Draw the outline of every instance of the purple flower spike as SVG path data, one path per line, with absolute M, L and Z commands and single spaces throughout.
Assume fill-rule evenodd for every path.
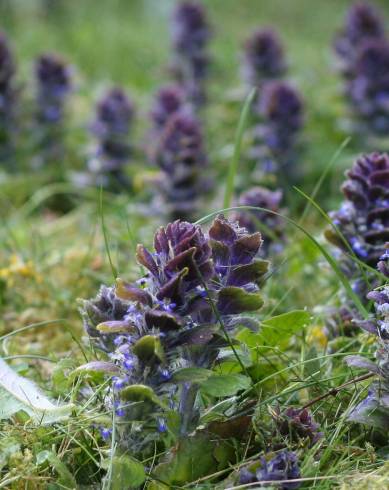
M 253 129 L 254 145 L 251 156 L 258 161 L 264 173 L 268 171 L 275 172 L 288 173 L 289 180 L 293 174 L 295 179 L 298 173 L 294 166 L 297 151 L 299 134 L 303 125 L 303 104 L 299 93 L 288 83 L 275 81 L 266 83 L 263 88 L 262 93 L 254 108 L 262 122 Z
M 245 43 L 244 52 L 243 76 L 249 86 L 256 87 L 260 86 L 263 82 L 281 77 L 286 72 L 286 64 L 282 45 L 277 33 L 271 29 L 263 29 L 261 30 L 256 30 Z
M 7 37 L 2 33 L 0 33 L 0 121 L 5 120 L 11 114 L 14 97 L 13 79 L 15 74 L 15 65 L 14 60 Z
M 345 75 L 350 75 L 359 48 L 366 40 L 375 39 L 383 39 L 385 36 L 385 30 L 381 12 L 377 11 L 372 5 L 365 3 L 357 3 L 350 8 L 347 14 L 344 26 L 340 33 L 337 36 L 334 43 L 334 48 L 342 63 L 342 69 Z
M 346 172 L 347 179 L 341 187 L 345 198 L 339 210 L 329 214 L 341 234 L 330 228 L 325 231 L 325 236 L 337 249 L 337 256 L 344 272 L 350 279 L 353 290 L 362 301 L 366 301 L 367 287 L 376 281 L 375 277 L 366 270 L 362 273 L 360 268 L 352 257 L 352 253 L 361 261 L 375 268 L 385 252 L 385 244 L 389 239 L 389 156 L 384 153 L 371 153 L 358 158 L 350 170 Z M 327 324 L 327 331 L 332 335 L 336 335 L 342 332 L 347 335 L 356 333 L 355 324 L 352 320 L 358 316 L 353 305 L 345 298 L 341 298 L 342 307 L 336 313 L 329 317 Z M 362 327 L 371 332 L 370 321 Z M 385 264 L 381 262 L 378 266 L 381 271 Z
M 197 106 L 201 105 L 206 101 L 204 83 L 208 73 L 209 59 L 207 52 L 207 46 L 211 35 L 204 8 L 201 4 L 190 1 L 185 1 L 178 4 L 173 14 L 172 21 L 172 40 L 175 53 L 172 69 L 175 76 L 178 81 L 183 87 L 190 100 Z
M 161 185 L 161 192 L 169 213 L 173 219 L 191 219 L 196 212 L 199 198 L 210 188 L 210 179 L 203 178 L 207 164 L 207 160 L 204 150 L 202 133 L 199 120 L 194 116 L 188 113 L 178 112 L 169 119 L 156 147 L 153 159 L 161 168 L 163 175 Z
M 170 117 L 180 111 L 183 107 L 185 103 L 185 98 L 182 89 L 178 86 L 167 86 L 160 89 L 155 98 L 154 104 L 151 113 L 151 117 L 155 130 L 158 131 L 162 130 L 165 126 Z
M 0 33 L 0 149 L 0 158 L 3 162 L 7 160 L 9 156 L 8 154 L 12 145 L 12 131 L 14 128 L 14 117 L 16 97 L 16 91 L 14 86 L 15 64 L 8 40 L 5 34 Z
M 368 131 L 369 132 L 378 135 L 386 135 L 389 129 L 389 41 L 385 39 L 373 39 L 364 42 L 358 50 L 354 64 L 352 73 L 346 87 L 346 92 L 349 98 L 350 108 L 355 121 L 355 125 L 360 128 L 361 133 Z
M 282 244 L 285 240 L 284 229 L 284 220 L 279 216 L 271 214 L 265 211 L 257 210 L 242 210 L 237 213 L 236 218 L 240 225 L 252 233 L 260 231 L 264 242 L 261 251 L 263 256 L 269 256 L 269 252 L 279 252 L 282 248 Z M 238 202 L 238 206 L 262 207 L 274 212 L 281 213 L 280 204 L 282 197 L 282 190 L 271 191 L 263 187 L 258 186 L 250 189 L 242 194 Z
M 135 112 L 133 104 L 121 88 L 116 87 L 109 90 L 102 98 L 99 102 L 96 109 L 96 117 L 92 124 L 91 129 L 97 140 L 97 145 L 94 158 L 89 161 L 89 167 L 92 172 L 99 176 L 98 183 L 112 187 L 128 187 L 129 183 L 125 175 L 124 168 L 131 154 L 131 148 L 128 141 L 131 128 Z
M 370 292 L 367 296 L 368 299 L 374 302 L 374 308 L 375 312 L 371 319 L 356 322 L 360 327 L 367 331 L 376 335 L 377 340 L 376 363 L 361 356 L 348 356 L 345 360 L 349 367 L 363 369 L 369 371 L 370 373 L 379 377 L 379 381 L 373 381 L 370 386 L 367 397 L 355 407 L 349 416 L 349 420 L 378 428 L 385 431 L 389 430 L 389 413 L 388 409 L 389 403 L 389 299 L 389 284 L 387 283 L 380 287 Z M 383 262 L 388 262 L 386 252 L 383 257 Z
M 37 83 L 37 94 L 38 112 L 37 114 L 38 120 L 44 124 L 55 125 L 62 122 L 64 114 L 64 107 L 66 98 L 71 90 L 71 78 L 70 69 L 62 59 L 56 55 L 52 54 L 44 54 L 37 59 L 35 67 L 35 72 Z
M 343 185 L 342 189 L 346 199 L 339 211 L 332 213 L 332 218 L 358 258 L 374 268 L 385 250 L 385 244 L 389 238 L 389 158 L 388 154 L 373 153 L 359 157 L 351 169 L 346 173 L 347 179 Z M 332 230 L 326 230 L 326 238 L 341 250 L 347 252 L 347 247 L 338 235 Z
M 164 406 L 178 406 L 182 420 L 181 432 L 185 433 L 194 428 L 198 419 L 198 413 L 195 407 L 197 384 L 188 382 L 180 383 L 176 377 L 177 369 L 195 367 L 209 369 L 217 359 L 220 349 L 226 345 L 225 329 L 232 334 L 236 328 L 244 326 L 255 330 L 258 326 L 255 319 L 240 315 L 258 310 L 263 304 L 259 291 L 259 286 L 268 269 L 268 262 L 257 258 L 261 243 L 260 233 L 250 234 L 236 223 L 229 221 L 222 216 L 217 216 L 207 234 L 199 226 L 179 220 L 158 229 L 154 237 L 154 249 L 150 251 L 142 245 L 137 246 L 137 260 L 146 270 L 145 277 L 131 285 L 118 278 L 115 288 L 102 287 L 97 299 L 83 302 L 82 313 L 86 330 L 94 344 L 103 351 L 109 359 L 115 375 L 107 397 L 110 408 L 120 398 L 116 408 L 123 409 L 121 414 L 131 420 L 150 422 L 161 415 L 159 430 L 163 432 L 166 426 L 160 409 Z M 156 397 L 165 398 L 165 404 L 156 403 Z M 136 434 L 126 434 L 130 437 L 141 436 Z
M 35 61 L 36 97 L 37 147 L 39 154 L 38 165 L 57 163 L 64 160 L 65 153 L 63 144 L 64 134 L 64 119 L 67 100 L 72 88 L 71 79 L 71 69 L 62 58 L 54 54 L 43 54 Z

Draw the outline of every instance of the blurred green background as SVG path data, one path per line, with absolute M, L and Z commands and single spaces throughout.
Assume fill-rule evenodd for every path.
M 9 36 L 18 60 L 18 78 L 28 93 L 32 91 L 32 66 L 34 57 L 43 52 L 60 52 L 74 66 L 76 87 L 72 110 L 75 123 L 85 128 L 93 110 L 93 104 L 104 86 L 115 83 L 124 85 L 134 100 L 138 109 L 138 135 L 142 138 L 147 127 L 147 117 L 154 91 L 170 79 L 167 68 L 170 54 L 169 17 L 176 0 L 0 0 L 1 27 Z M 305 139 L 308 143 L 308 149 L 302 162 L 306 175 L 304 190 L 309 192 L 321 174 L 323 168 L 348 135 L 337 124 L 344 113 L 344 104 L 340 95 L 341 84 L 333 68 L 331 46 L 334 34 L 341 25 L 347 8 L 354 2 L 346 0 L 204 0 L 214 32 L 211 48 L 214 64 L 209 90 L 211 102 L 206 117 L 208 150 L 215 167 L 224 170 L 227 165 L 241 104 L 236 104 L 226 110 L 226 103 L 235 89 L 242 86 L 239 67 L 243 42 L 255 27 L 272 25 L 277 29 L 284 43 L 290 68 L 288 77 L 302 92 L 306 106 L 306 120 Z M 328 208 L 333 206 L 339 198 L 338 187 L 344 170 L 359 150 L 358 143 L 352 140 L 323 189 L 324 205 Z M 389 2 L 383 0 L 374 2 L 378 6 L 389 14 Z M 224 131 L 220 131 L 220 124 L 224 124 Z M 334 204 L 328 196 L 335 196 Z

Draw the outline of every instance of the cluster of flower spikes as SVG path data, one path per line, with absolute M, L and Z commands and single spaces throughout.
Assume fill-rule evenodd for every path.
M 285 235 L 285 223 L 281 216 L 275 215 L 263 210 L 246 210 L 242 209 L 235 215 L 235 219 L 239 222 L 240 226 L 244 227 L 251 232 L 260 231 L 264 242 L 261 251 L 264 257 L 267 257 L 281 251 L 286 238 Z M 277 213 L 282 213 L 280 206 L 283 194 L 281 190 L 272 191 L 263 187 L 255 186 L 242 193 L 238 202 L 238 206 L 244 206 L 264 208 Z
M 267 487 L 271 485 L 273 489 L 272 481 L 279 488 L 283 490 L 292 490 L 301 487 L 301 481 L 292 481 L 297 480 L 301 477 L 296 453 L 284 450 L 274 454 L 264 456 L 258 461 L 240 470 L 239 479 L 239 484 L 244 485 L 258 482 Z
M 175 77 L 184 90 L 189 100 L 193 103 L 195 107 L 201 106 L 206 100 L 205 83 L 208 74 L 209 64 L 209 56 L 207 52 L 207 47 L 211 34 L 210 28 L 207 21 L 204 7 L 198 3 L 188 0 L 179 3 L 173 13 L 171 26 L 174 55 L 172 67 L 172 71 Z
M 8 41 L 5 35 L 0 32 L 0 149 L 1 160 L 5 161 L 9 148 L 10 141 L 12 134 L 14 113 L 16 92 L 13 81 L 15 72 L 15 65 Z
M 283 47 L 277 33 L 271 29 L 257 29 L 246 42 L 244 47 L 242 72 L 245 82 L 251 87 L 261 87 L 264 82 L 282 77 L 286 71 L 286 65 Z
M 211 367 L 218 354 L 219 347 L 228 345 L 224 331 L 231 332 L 239 325 L 255 328 L 252 317 L 244 317 L 245 313 L 261 308 L 262 300 L 259 294 L 259 285 L 268 269 L 268 262 L 256 258 L 262 242 L 260 233 L 250 234 L 236 223 L 231 222 L 219 215 L 210 228 L 208 234 L 204 234 L 199 226 L 178 220 L 157 231 L 154 238 L 154 252 L 149 252 L 142 244 L 137 247 L 137 261 L 149 272 L 134 284 L 128 284 L 119 279 L 115 287 L 103 287 L 96 299 L 83 302 L 82 313 L 86 330 L 97 347 L 106 352 L 111 364 L 107 371 L 117 371 L 112 390 L 113 395 L 120 403 L 118 414 L 126 416 L 128 420 L 143 420 L 156 411 L 157 400 L 166 399 L 170 407 L 176 407 L 177 395 L 183 396 L 174 380 L 174 372 L 180 367 Z M 181 397 L 179 407 L 186 406 Z M 134 406 L 133 401 L 145 401 Z M 186 416 L 186 408 L 181 415 Z
M 303 104 L 300 95 L 289 83 L 281 81 L 267 82 L 263 88 L 262 93 L 255 105 L 254 110 L 257 114 L 260 121 L 255 127 L 253 136 L 254 142 L 250 157 L 257 162 L 258 170 L 265 174 L 278 174 L 280 181 L 286 180 L 286 172 L 289 179 L 298 177 L 295 165 L 298 151 L 299 133 L 303 125 Z
M 363 271 L 357 265 L 352 255 L 369 266 L 375 267 L 384 250 L 385 244 L 389 237 L 389 155 L 380 153 L 374 153 L 360 156 L 355 162 L 350 170 L 346 172 L 347 179 L 342 187 L 345 198 L 339 210 L 329 214 L 339 232 L 328 228 L 325 233 L 326 238 L 338 248 L 338 258 L 344 272 L 352 282 L 353 290 L 363 301 L 368 290 L 369 282 L 373 279 L 369 271 Z M 340 311 L 336 313 L 329 323 L 329 332 L 335 334 L 339 326 L 347 333 L 352 333 L 356 331 L 352 321 L 355 314 L 352 308 L 348 306 L 347 301 L 341 301 L 344 303 Z
M 210 178 L 204 176 L 207 165 L 207 160 L 203 144 L 203 137 L 200 122 L 194 114 L 188 111 L 178 111 L 167 119 L 165 126 L 156 142 L 153 152 L 152 160 L 160 167 L 162 174 L 160 186 L 160 193 L 164 203 L 163 207 L 172 220 L 179 219 L 192 220 L 196 215 L 200 197 L 208 191 L 212 183 Z
M 373 375 L 378 376 L 379 380 L 373 381 L 369 387 L 367 397 L 355 407 L 349 416 L 349 420 L 362 423 L 371 426 L 387 431 L 389 427 L 389 242 L 386 251 L 381 257 L 377 267 L 385 279 L 383 285 L 368 293 L 367 299 L 374 302 L 374 308 L 375 312 L 373 318 L 366 320 L 356 320 L 356 324 L 368 332 L 376 335 L 378 347 L 376 353 L 376 362 L 371 361 L 361 356 L 347 356 L 346 361 L 349 366 L 367 370 Z
M 121 88 L 115 87 L 106 92 L 97 105 L 95 119 L 92 124 L 91 130 L 97 140 L 97 147 L 93 157 L 89 162 L 89 169 L 96 177 L 99 184 L 109 188 L 128 187 L 129 183 L 125 173 L 125 166 L 131 154 L 131 148 L 128 142 L 129 135 L 135 111 L 133 104 Z
M 355 61 L 359 50 L 365 41 L 375 39 L 383 40 L 385 37 L 385 28 L 382 19 L 382 15 L 374 7 L 369 4 L 363 3 L 357 3 L 352 6 L 347 13 L 343 29 L 337 35 L 334 41 L 334 48 L 340 62 L 340 68 L 344 76 L 348 77 L 352 74 Z

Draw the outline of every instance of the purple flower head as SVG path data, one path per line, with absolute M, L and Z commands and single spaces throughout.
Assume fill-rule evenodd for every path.
M 205 102 L 205 96 L 204 81 L 207 75 L 209 63 L 209 57 L 207 53 L 207 45 L 211 35 L 210 29 L 208 24 L 203 6 L 195 2 L 189 1 L 185 1 L 178 4 L 172 16 L 172 40 L 175 53 L 175 57 L 173 61 L 172 71 L 178 81 L 182 86 L 189 99 L 197 106 Z
M 133 105 L 123 90 L 118 86 L 107 91 L 98 103 L 96 110 L 96 119 L 92 128 L 96 135 L 103 138 L 110 138 L 114 139 L 119 137 L 122 135 L 127 136 L 129 132 L 131 123 L 133 119 L 135 110 Z
M 272 82 L 265 85 L 259 107 L 260 111 L 268 122 L 282 129 L 286 132 L 293 133 L 299 130 L 302 126 L 302 101 L 299 95 L 295 89 L 287 83 L 283 82 Z
M 159 300 L 168 299 L 181 306 L 188 291 L 195 288 L 211 278 L 214 273 L 212 259 L 212 252 L 209 242 L 199 226 L 178 220 L 160 228 L 156 233 L 154 239 L 155 257 L 142 246 L 138 246 L 137 255 L 138 261 L 150 271 L 158 285 L 158 290 L 156 294 Z
M 185 103 L 184 94 L 182 90 L 179 86 L 175 86 L 167 86 L 160 89 L 155 98 L 154 104 L 151 112 L 151 116 L 154 126 L 158 130 L 163 129 L 170 117 L 182 109 Z
M 386 134 L 389 129 L 389 42 L 385 38 L 381 39 L 374 39 L 368 40 L 361 44 L 357 52 L 352 73 L 346 87 L 346 92 L 348 95 L 350 108 L 354 117 L 360 128 L 374 134 Z
M 63 118 L 64 106 L 65 100 L 71 89 L 71 74 L 69 66 L 58 56 L 54 54 L 43 54 L 36 60 L 35 67 L 35 74 L 37 86 L 38 119 L 45 124 L 57 124 L 61 122 Z
M 106 440 L 110 439 L 110 438 L 112 434 L 112 429 L 104 427 L 102 427 L 98 430 L 100 430 L 100 433 L 103 439 Z
M 258 159 L 264 173 L 270 168 L 272 172 L 282 170 L 286 171 L 286 167 L 291 167 L 296 159 L 296 152 L 298 144 L 298 136 L 303 124 L 303 105 L 301 97 L 298 93 L 292 86 L 284 82 L 274 81 L 264 84 L 262 92 L 254 107 L 254 110 L 259 118 L 260 122 L 253 130 L 254 140 L 254 147 L 252 151 L 253 156 Z M 295 173 L 295 169 L 288 168 L 289 177 Z
M 311 447 L 324 435 L 319 430 L 319 425 L 315 422 L 307 409 L 299 409 L 289 408 L 283 413 L 278 412 L 275 419 L 279 433 L 283 436 L 291 438 L 293 442 L 299 441 L 301 439 L 308 439 Z
M 261 459 L 261 466 L 256 472 L 256 478 L 258 482 L 265 482 L 291 480 L 299 479 L 301 477 L 296 454 L 288 451 L 282 451 L 270 459 L 263 457 Z M 279 483 L 279 487 L 284 490 L 291 490 L 299 488 L 301 486 L 301 482 L 297 481 L 298 482 L 291 482 Z
M 388 76 L 389 62 L 389 43 L 384 39 L 371 39 L 373 40 L 368 40 L 363 43 L 358 51 L 358 54 L 355 65 L 355 72 L 357 76 L 366 78 L 367 80 L 378 81 Z
M 357 3 L 350 8 L 347 14 L 343 30 L 339 33 L 335 40 L 335 49 L 338 55 L 343 59 L 345 63 L 352 63 L 355 56 L 356 51 L 363 42 L 369 39 L 381 39 L 385 37 L 385 30 L 381 13 L 377 11 L 374 7 L 366 3 Z
M 365 3 L 357 3 L 350 8 L 347 15 L 345 27 L 346 32 L 349 38 L 352 43 L 357 43 L 365 38 L 382 37 L 384 36 L 384 26 L 382 22 L 382 15 L 372 5 Z
M 246 42 L 244 50 L 244 63 L 243 70 L 244 76 L 248 84 L 255 87 L 260 85 L 264 81 L 281 77 L 286 70 L 286 66 L 282 44 L 276 32 L 271 29 L 256 30 Z
M 389 200 L 389 156 L 381 152 L 364 155 L 357 159 L 352 167 L 346 174 L 347 179 L 343 185 L 342 190 L 345 196 L 345 204 L 339 211 L 332 214 L 332 218 L 336 221 L 338 227 L 358 258 L 371 266 L 375 267 L 385 249 L 385 244 L 389 237 L 389 209 L 388 204 Z M 334 231 L 328 230 L 326 234 L 327 239 L 343 251 L 347 251 L 345 244 Z
M 202 177 L 207 164 L 207 160 L 204 150 L 202 133 L 199 120 L 194 116 L 188 113 L 178 112 L 169 119 L 155 149 L 154 160 L 160 167 L 163 173 L 163 180 L 161 184 L 161 190 L 164 200 L 173 219 L 188 219 L 192 217 L 198 206 L 198 198 L 208 189 L 210 180 Z
M 242 210 L 237 213 L 236 218 L 240 225 L 252 233 L 260 231 L 264 242 L 261 251 L 264 256 L 268 256 L 272 244 L 277 245 L 285 240 L 284 231 L 284 222 L 282 218 L 264 211 L 258 210 Z M 275 212 L 280 213 L 280 203 L 282 199 L 282 190 L 271 191 L 265 188 L 257 186 L 250 189 L 241 195 L 238 204 L 241 206 L 262 207 Z M 275 237 L 277 243 L 274 242 Z
M 204 8 L 201 4 L 191 1 L 182 1 L 176 8 L 173 14 L 172 21 L 172 34 L 173 44 L 176 50 L 188 56 L 195 55 L 205 47 L 210 37 L 210 32 Z
M 89 164 L 90 170 L 94 173 L 100 175 L 99 183 L 112 188 L 123 187 L 128 187 L 129 183 L 124 172 L 124 168 L 131 154 L 131 148 L 128 141 L 135 112 L 134 105 L 121 87 L 116 87 L 107 91 L 100 100 L 97 105 L 95 118 L 91 126 L 91 130 L 97 139 L 95 153 Z

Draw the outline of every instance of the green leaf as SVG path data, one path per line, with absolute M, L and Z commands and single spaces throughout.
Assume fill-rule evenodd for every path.
M 244 289 L 237 287 L 229 286 L 222 289 L 219 294 L 217 306 L 220 312 L 227 314 L 237 314 L 246 312 L 255 311 L 262 307 L 263 303 L 263 299 L 259 293 L 247 293 Z
M 18 440 L 13 437 L 3 437 L 0 441 L 0 470 L 4 468 L 8 464 L 10 457 L 18 453 L 19 453 L 22 458 L 21 444 Z
M 290 312 L 273 317 L 263 322 L 262 325 L 261 331 L 258 335 L 263 342 L 265 344 L 273 346 L 286 346 L 290 338 L 290 337 L 306 326 L 310 321 L 310 316 L 309 312 L 302 310 L 295 310 Z
M 149 335 L 145 335 L 136 342 L 133 347 L 133 351 L 142 362 L 148 362 L 156 358 L 163 361 L 164 357 L 164 353 L 160 341 L 157 336 Z
M 181 382 L 185 382 L 189 381 L 195 383 L 200 383 L 204 381 L 210 377 L 213 373 L 212 371 L 204 368 L 183 368 L 174 372 L 172 379 L 173 381 L 178 383 Z
M 66 488 L 71 489 L 77 489 L 77 484 L 73 476 L 67 467 L 59 458 L 54 452 L 48 450 L 44 450 L 37 454 L 36 458 L 36 462 L 37 466 L 39 466 L 46 462 L 50 464 L 54 468 L 58 474 L 58 484 Z
M 211 474 L 221 468 L 223 464 L 227 465 L 227 458 L 221 454 L 217 449 L 219 445 L 223 445 L 223 442 L 217 440 L 216 437 L 210 437 L 209 434 L 198 433 L 194 436 L 181 439 L 178 443 L 168 454 L 164 461 L 158 465 L 153 474 L 159 482 L 153 482 L 147 487 L 153 490 L 170 488 L 174 485 L 182 485 L 187 484 L 203 476 Z M 215 451 L 219 459 L 215 457 Z M 169 485 L 165 488 L 163 484 Z
M 92 361 L 80 366 L 76 369 L 70 374 L 70 378 L 74 378 L 75 376 L 80 375 L 92 378 L 97 380 L 104 379 L 104 376 L 112 376 L 118 373 L 119 371 L 118 367 L 114 364 L 110 362 L 102 361 Z
M 237 393 L 238 391 L 248 389 L 250 386 L 251 382 L 250 378 L 241 374 L 231 374 L 213 375 L 201 384 L 200 390 L 205 394 L 212 396 L 217 397 L 231 396 Z
M 65 358 L 59 360 L 55 365 L 53 370 L 51 379 L 52 379 L 53 388 L 57 394 L 65 394 L 69 393 L 69 386 L 72 381 L 69 376 L 69 371 L 73 371 L 77 365 L 74 359 L 69 358 Z
M 131 385 L 127 387 L 120 391 L 120 396 L 122 400 L 133 402 L 151 402 L 167 410 L 167 407 L 164 403 L 155 393 L 151 387 L 144 385 L 138 385 Z
M 144 385 L 135 385 L 135 384 L 127 387 L 120 391 L 120 397 L 124 400 L 137 402 L 140 401 L 147 401 L 145 400 L 155 401 L 156 396 L 152 388 L 148 386 Z
M 34 383 L 27 379 L 20 376 L 16 373 L 0 358 L 0 419 L 7 419 L 19 412 L 25 412 L 35 424 L 49 424 L 61 421 L 69 417 L 74 405 L 70 404 L 66 405 L 57 405 L 47 398 L 38 388 Z
M 120 456 L 115 456 L 112 461 L 112 467 L 111 486 L 112 490 L 133 489 L 137 488 L 142 485 L 146 478 L 144 467 L 140 462 L 126 455 L 122 455 Z

